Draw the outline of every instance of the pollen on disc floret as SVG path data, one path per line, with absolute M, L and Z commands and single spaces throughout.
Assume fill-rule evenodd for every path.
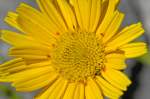
M 58 71 L 60 75 L 67 79 L 71 81 L 84 81 L 89 77 L 95 77 L 96 75 L 100 75 L 100 71 L 103 67 L 104 55 L 104 48 L 99 39 L 97 38 L 95 33 L 81 32 L 75 32 L 71 33 L 66 33 L 60 36 L 60 39 L 57 41 L 57 45 L 54 49 L 52 53 L 52 64 L 54 64 L 54 68 Z

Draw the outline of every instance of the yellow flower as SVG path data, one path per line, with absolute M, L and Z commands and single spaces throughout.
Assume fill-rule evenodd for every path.
M 28 5 L 23 3 L 17 8 L 16 12 L 9 12 L 7 17 L 4 19 L 7 23 L 20 31 L 20 33 L 18 33 L 6 30 L 2 30 L 1 39 L 13 46 L 9 50 L 9 54 L 13 59 L 5 63 L 0 65 L 0 81 L 6 82 L 10 82 L 16 89 L 18 91 L 28 92 L 40 89 L 44 90 L 35 97 L 37 99 L 103 99 L 105 96 L 112 99 L 118 99 L 123 93 L 123 91 L 126 91 L 131 82 L 125 74 L 120 71 L 124 70 L 126 67 L 125 59 L 136 57 L 146 53 L 146 44 L 142 42 L 130 42 L 132 41 L 144 33 L 141 23 L 134 24 L 129 26 L 122 29 L 119 28 L 125 15 L 116 8 L 118 4 L 119 0 L 36 0 L 40 8 L 40 11 L 37 10 Z

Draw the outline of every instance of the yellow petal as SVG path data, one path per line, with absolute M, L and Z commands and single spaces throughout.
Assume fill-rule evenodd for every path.
M 106 30 L 103 38 L 103 43 L 106 43 L 111 37 L 115 35 L 115 34 L 118 30 L 124 18 L 124 14 L 119 12 L 120 11 L 115 11 L 115 12 L 111 20 L 110 24 Z
M 83 29 L 83 21 L 82 17 L 79 6 L 80 6 L 78 2 L 78 0 L 69 0 L 71 5 L 74 7 L 75 13 L 77 20 L 78 23 L 81 29 Z
M 14 71 L 18 69 L 25 68 L 23 69 L 22 70 L 32 68 L 37 68 L 47 66 L 49 66 L 50 69 L 50 66 L 52 70 L 51 63 L 51 61 L 44 61 L 37 63 L 34 64 L 33 62 L 31 65 L 27 65 L 24 59 L 20 58 L 15 58 L 17 59 L 13 59 L 4 63 L 0 65 L 0 71 L 4 73 L 5 72 L 7 72 L 11 74 L 16 73 L 21 71 L 22 72 L 21 70 L 19 71 L 20 70 L 16 71 Z
M 114 0 L 116 1 L 116 5 L 121 1 L 119 0 Z
M 39 68 L 35 68 L 27 69 L 22 71 L 18 71 L 17 73 L 12 74 L 7 77 L 7 79 L 10 79 L 10 81 L 17 81 L 21 79 L 22 80 L 26 80 L 24 81 L 31 79 L 35 77 L 39 77 L 38 76 L 47 72 L 49 72 L 54 71 L 51 66 L 44 66 L 43 68 L 39 66 L 37 67 Z
M 13 59 L 2 64 L 0 64 L 0 68 L 7 68 L 11 67 L 11 68 L 16 66 L 17 65 L 24 65 L 25 63 L 23 59 L 21 58 L 15 58 L 17 59 Z
M 21 58 L 19 57 L 26 59 L 36 59 L 45 60 L 49 58 L 46 56 L 44 56 L 40 55 L 42 56 L 38 55 L 26 55 L 22 54 L 24 55 L 9 55 L 14 57 L 17 58 Z
M 47 61 L 42 61 L 34 63 L 28 65 L 27 68 L 36 68 L 43 67 L 43 68 L 48 66 L 51 67 L 52 72 L 53 70 L 51 60 L 45 60 Z
M 40 49 L 42 48 L 38 49 L 34 49 L 34 46 L 33 48 L 31 47 L 32 48 L 27 49 L 29 48 L 21 49 L 15 48 L 11 48 L 9 51 L 9 55 L 11 56 L 24 58 L 27 59 L 48 59 L 50 57 L 49 53 L 43 50 Z
M 120 72 L 121 71 L 111 69 L 109 68 L 105 68 L 105 70 L 101 72 L 103 77 L 111 84 L 117 88 L 121 89 L 122 90 L 127 90 L 127 88 L 131 83 L 131 82 L 127 77 L 127 76 Z
M 116 4 L 115 6 L 116 3 L 115 0 L 109 0 L 109 2 L 107 10 L 105 15 L 104 18 L 103 18 L 101 23 L 97 30 L 96 34 L 98 35 L 99 38 L 99 34 L 100 35 L 105 33 L 105 31 L 109 25 L 113 16 Z M 106 8 L 105 7 L 105 9 L 106 9 Z
M 125 69 L 126 67 L 125 59 L 125 55 L 123 54 L 117 53 L 114 53 L 106 55 L 106 59 L 105 66 L 106 66 L 116 69 Z
M 48 18 L 52 21 L 52 23 L 56 26 L 63 32 L 67 31 L 67 28 L 64 21 L 63 20 L 63 19 L 60 14 L 58 10 L 57 12 L 57 8 L 54 6 L 54 2 L 53 4 L 51 0 L 36 0 L 40 8 L 45 15 L 49 17 Z
M 55 81 L 57 82 L 55 82 L 47 89 L 35 97 L 35 99 L 61 99 L 66 89 L 67 85 L 68 82 L 62 78 L 60 78 Z
M 135 24 L 125 28 L 119 33 L 114 37 L 113 38 L 111 42 L 109 42 L 107 46 L 108 46 L 108 50 L 110 47 L 112 49 L 116 49 L 116 48 L 121 46 L 122 45 L 127 43 L 135 39 L 144 33 L 144 29 L 142 27 L 141 23 L 137 23 L 139 24 Z
M 87 85 L 85 87 L 85 95 L 86 99 L 103 99 L 102 93 L 101 90 L 94 80 L 90 78 L 87 82 Z
M 109 0 L 101 0 L 101 12 L 100 19 L 98 23 L 98 25 L 96 29 L 96 35 L 99 39 L 103 39 L 102 38 L 104 35 L 104 33 L 98 33 L 97 30 L 100 26 L 100 25 L 105 17 L 105 15 L 107 12 L 108 7 L 109 3 Z
M 77 97 L 74 97 L 76 86 L 78 84 L 74 83 L 70 83 L 69 85 L 68 83 L 68 86 L 64 94 L 63 99 L 72 99 Z
M 14 67 L 8 67 L 10 68 L 6 67 L 8 68 L 2 68 L 2 73 L 5 73 L 3 74 L 8 73 L 8 75 L 10 75 L 18 72 L 26 69 L 28 67 L 25 65 L 19 65 L 18 63 L 18 65 Z M 5 74 L 5 76 L 6 76 L 6 75 Z
M 78 2 L 79 9 L 82 20 L 83 26 L 83 30 L 87 31 L 88 29 L 89 31 L 89 26 L 90 22 L 89 24 L 90 20 L 90 16 L 91 4 L 92 0 L 77 0 Z
M 74 97 L 73 99 L 85 99 L 85 85 L 82 83 L 78 83 L 75 90 Z
M 22 54 L 26 55 L 24 54 L 29 55 L 46 55 L 44 56 L 48 55 L 49 55 L 49 54 L 51 50 L 51 49 L 47 47 L 35 46 L 27 46 L 25 47 L 13 47 L 9 49 L 9 54 L 12 55 L 18 55 Z
M 120 1 L 121 0 L 114 0 L 116 4 L 116 7 Z M 108 1 L 110 0 L 101 0 L 104 2 Z
M 102 90 L 104 95 L 112 99 L 115 99 L 120 97 L 123 93 L 121 90 L 115 87 L 108 82 L 103 79 L 102 77 L 98 76 L 97 75 L 96 80 L 98 84 Z
M 16 89 L 18 91 L 33 91 L 41 88 L 48 85 L 49 84 L 53 83 L 58 76 L 56 73 L 52 72 L 46 72 L 42 74 L 41 75 L 31 79 L 31 78 L 27 80 L 21 79 L 18 80 L 13 83 L 13 85 Z
M 59 6 L 64 18 L 66 22 L 68 27 L 70 28 L 68 29 L 74 30 L 77 26 L 77 25 L 76 21 L 75 16 L 72 9 L 66 0 L 57 0 Z
M 101 14 L 101 4 L 102 4 L 101 0 L 92 0 L 91 11 L 90 17 L 90 21 L 89 25 L 90 23 L 89 30 L 91 32 L 95 32 L 95 30 L 97 27 Z
M 15 28 L 23 32 L 23 31 L 19 25 L 17 21 L 18 17 L 18 14 L 14 12 L 8 12 L 8 15 L 4 18 L 6 19 L 4 19 L 6 23 Z
M 125 52 L 125 56 L 128 58 L 132 58 L 140 56 L 146 53 L 147 52 L 146 43 L 140 42 L 134 42 L 136 43 L 132 43 L 126 44 L 120 47 L 120 49 L 124 51 Z
M 16 59 L 11 60 L 4 63 L 0 65 L 0 77 L 1 77 L 9 75 L 9 73 L 14 73 L 21 70 L 24 70 L 26 67 L 24 60 L 20 58 L 16 58 Z
M 19 16 L 18 17 L 18 22 L 21 28 L 29 35 L 30 35 L 35 38 L 41 42 L 42 42 L 48 45 L 51 43 L 54 43 L 57 36 L 56 33 L 61 33 L 57 27 L 54 27 L 54 26 L 47 17 L 46 17 L 41 13 L 35 9 L 31 7 L 30 6 L 23 3 L 22 2 L 18 8 L 17 7 L 17 12 Z M 41 19 L 42 17 L 42 21 Z M 34 18 L 31 18 L 32 17 Z
M 53 46 L 53 44 L 49 44 L 49 46 L 48 46 L 36 41 L 31 37 L 29 37 L 25 35 L 21 34 L 6 30 L 2 30 L 1 33 L 2 31 L 1 39 L 10 44 L 18 48 L 29 48 L 27 47 L 31 48 L 29 47 L 39 49 L 44 49 L 48 51 L 48 50 L 51 51 L 51 49 Z
M 10 44 L 14 46 L 31 46 L 29 45 L 33 46 L 40 45 L 41 46 L 45 46 L 36 41 L 31 37 L 25 36 L 25 35 L 10 31 L 6 30 L 2 30 L 1 33 L 2 31 L 1 39 Z

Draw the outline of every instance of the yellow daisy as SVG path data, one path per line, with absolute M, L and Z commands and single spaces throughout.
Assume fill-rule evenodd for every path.
M 16 11 L 17 12 L 9 12 L 7 17 L 4 19 L 7 23 L 20 31 L 20 33 L 13 32 L 8 30 L 2 30 L 1 39 L 8 43 L 12 46 L 9 50 L 9 54 L 13 59 L 5 63 L 0 65 L 0 81 L 6 82 L 10 82 L 15 87 L 17 91 L 27 92 L 34 91 L 39 89 L 43 90 L 34 98 L 36 99 L 102 99 L 106 97 L 113 99 L 118 99 L 123 93 L 127 88 L 131 82 L 125 74 L 120 71 L 124 70 L 126 67 L 125 59 L 136 57 L 146 53 L 146 44 L 142 42 L 130 42 L 132 41 L 144 33 L 141 23 L 134 24 L 126 27 L 122 29 L 119 28 L 123 20 L 124 16 L 123 12 L 118 11 L 117 7 L 119 0 L 36 0 L 41 10 L 39 11 L 24 3 L 20 4 Z

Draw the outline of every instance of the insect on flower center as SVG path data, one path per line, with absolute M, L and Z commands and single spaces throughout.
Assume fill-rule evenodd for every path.
M 96 36 L 96 34 L 94 33 L 80 32 L 76 32 L 74 33 L 68 33 L 61 35 L 59 41 L 58 39 L 57 45 L 54 49 L 52 53 L 52 63 L 53 63 L 55 67 L 54 67 L 60 74 L 62 76 L 67 79 L 71 81 L 81 81 L 85 80 L 89 77 L 95 77 L 95 75 L 99 75 L 100 71 L 103 67 L 104 55 L 104 48 L 101 43 Z

